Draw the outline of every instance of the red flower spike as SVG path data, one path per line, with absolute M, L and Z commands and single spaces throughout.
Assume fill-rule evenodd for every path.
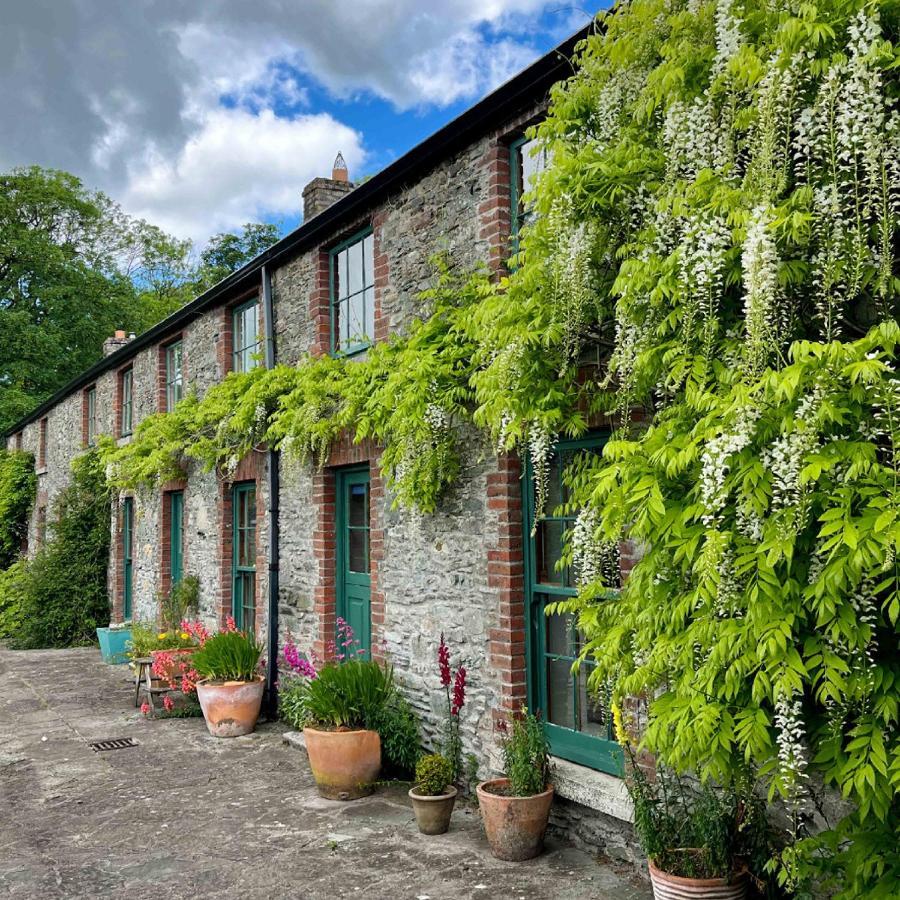
M 456 677 L 454 681 L 451 714 L 457 717 L 465 702 L 466 668 L 461 665 L 456 673 Z
M 450 654 L 449 650 L 445 642 L 443 632 L 440 639 L 440 643 L 438 651 L 438 658 L 441 683 L 443 687 L 447 687 L 451 684 Z

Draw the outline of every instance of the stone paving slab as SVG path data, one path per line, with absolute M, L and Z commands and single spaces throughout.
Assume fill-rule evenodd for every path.
M 216 898 L 349 897 L 437 900 L 544 898 L 647 900 L 650 889 L 629 870 L 605 865 L 565 843 L 550 841 L 542 858 L 523 864 L 500 863 L 489 855 L 476 809 L 457 808 L 449 834 L 430 838 L 418 834 L 404 786 L 387 786 L 372 797 L 351 803 L 324 800 L 317 794 L 304 754 L 282 742 L 283 725 L 265 722 L 254 735 L 232 739 L 211 738 L 201 719 L 145 720 L 133 706 L 127 667 L 105 666 L 94 648 L 59 651 L 14 652 L 0 649 L 0 897 L 27 898 Z M 134 737 L 138 747 L 102 753 L 91 751 L 89 740 Z

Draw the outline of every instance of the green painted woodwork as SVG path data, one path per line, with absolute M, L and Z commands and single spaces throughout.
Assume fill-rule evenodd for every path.
M 561 514 L 560 507 L 568 501 L 568 491 L 562 477 L 564 469 L 575 453 L 601 449 L 605 437 L 597 436 L 590 439 L 558 443 L 552 456 L 546 512 L 535 521 L 534 482 L 530 470 L 523 482 L 526 544 L 525 551 L 527 687 L 529 708 L 541 712 L 552 753 L 557 756 L 614 775 L 622 775 L 622 751 L 615 741 L 608 701 L 599 703 L 586 689 L 591 666 L 583 662 L 576 676 L 572 671 L 572 665 L 578 657 L 583 642 L 571 615 L 545 615 L 545 605 L 577 594 L 574 577 L 568 566 L 560 564 L 567 533 L 575 521 L 575 514 Z
M 130 367 L 121 374 L 121 412 L 120 435 L 125 436 L 131 434 L 133 429 L 133 371 Z
M 133 554 L 134 532 L 134 501 L 130 497 L 124 499 L 122 513 L 122 530 L 121 534 L 122 544 L 123 588 L 123 618 L 128 619 L 132 618 L 133 600 Z
M 165 347 L 166 375 L 166 411 L 171 412 L 179 401 L 183 398 L 184 392 L 183 367 L 183 346 L 181 340 Z
M 339 470 L 336 475 L 336 530 L 337 542 L 336 565 L 337 615 L 345 620 L 351 628 L 359 648 L 371 654 L 371 589 L 370 566 L 370 476 L 367 468 Z
M 232 604 L 232 615 L 238 628 L 252 631 L 255 627 L 256 598 L 256 482 L 242 482 L 234 485 L 232 491 L 233 531 Z
M 348 356 L 361 352 L 371 345 L 374 335 L 374 239 L 371 227 L 367 227 L 334 247 L 330 252 L 329 273 L 331 353 Z
M 247 372 L 255 368 L 259 363 L 257 356 L 260 350 L 259 319 L 259 302 L 254 299 L 234 309 L 232 313 L 232 335 L 233 349 L 232 356 L 233 372 Z

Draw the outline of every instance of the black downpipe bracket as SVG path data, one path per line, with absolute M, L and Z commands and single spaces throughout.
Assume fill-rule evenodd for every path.
M 280 479 L 279 474 L 280 454 L 277 450 L 269 449 L 267 470 L 268 476 L 268 605 L 267 638 L 266 689 L 265 709 L 268 720 L 277 719 L 278 703 L 277 689 L 279 637 L 278 628 L 279 598 L 279 541 Z M 265 345 L 264 357 L 267 370 L 275 367 L 274 311 L 270 273 L 268 265 L 263 265 L 261 271 Z

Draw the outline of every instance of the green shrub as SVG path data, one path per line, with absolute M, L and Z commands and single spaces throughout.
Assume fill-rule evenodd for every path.
M 0 570 L 6 570 L 15 562 L 27 533 L 29 515 L 35 498 L 37 482 L 33 457 L 30 453 L 0 450 Z
M 379 724 L 382 720 L 384 707 L 392 698 L 395 691 L 392 669 L 371 660 L 352 659 L 345 662 L 329 662 L 318 671 L 317 677 L 304 682 L 302 700 L 305 710 L 305 724 L 317 727 L 336 729 L 341 728 L 377 730 Z
M 4 581 L 0 587 L 4 594 L 0 602 L 5 607 L 18 606 L 19 621 L 17 633 L 9 638 L 11 645 L 22 649 L 85 645 L 96 641 L 95 628 L 109 624 L 110 611 L 107 587 L 107 571 L 110 543 L 110 496 L 103 468 L 93 450 L 73 461 L 71 482 L 61 493 L 56 503 L 47 542 L 23 567 L 20 574 Z
M 202 678 L 218 681 L 252 681 L 256 675 L 263 648 L 257 641 L 254 635 L 236 631 L 226 631 L 210 636 L 193 656 L 193 667 Z
M 543 793 L 546 789 L 549 782 L 549 749 L 542 722 L 527 710 L 523 710 L 523 715 L 511 718 L 501 745 L 505 773 L 509 781 L 509 795 L 525 797 Z
M 384 761 L 387 767 L 399 775 L 404 776 L 413 773 L 421 753 L 421 744 L 418 720 L 408 701 L 399 690 L 395 689 L 386 701 L 377 717 L 375 730 L 379 733 Z
M 291 677 L 283 680 L 279 683 L 278 706 L 278 712 L 281 720 L 296 730 L 302 730 L 306 723 L 308 717 L 305 703 L 306 685 L 303 679 Z
M 415 767 L 415 791 L 419 794 L 426 796 L 438 796 L 444 794 L 452 781 L 453 773 L 453 764 L 441 754 L 432 754 L 421 757 Z
M 21 597 L 21 582 L 26 573 L 26 563 L 24 559 L 20 559 L 4 571 L 0 571 L 0 641 L 14 641 L 17 635 L 21 632 L 22 624 Z

